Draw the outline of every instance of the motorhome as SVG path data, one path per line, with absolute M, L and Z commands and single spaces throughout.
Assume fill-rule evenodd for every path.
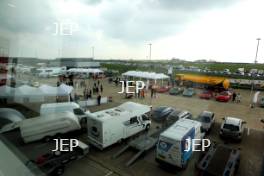
M 27 119 L 24 120 L 20 122 L 20 131 L 24 142 L 26 143 L 43 139 L 46 141 L 50 140 L 53 136 L 81 129 L 78 119 L 73 113 L 69 112 L 59 112 L 61 113 L 57 113 L 49 114 L 33 118 Z
M 80 107 L 80 105 L 74 102 L 62 102 L 60 103 L 52 103 L 42 104 L 40 108 L 40 115 L 51 114 L 51 113 L 64 112 L 68 111 L 71 112 L 77 116 L 79 120 L 82 127 L 82 128 L 86 128 L 87 127 L 86 122 L 87 124 L 87 113 L 89 113 L 89 111 L 84 109 Z
M 144 105 L 132 102 L 126 102 L 117 107 L 100 111 L 94 113 L 90 113 L 87 120 L 88 130 L 88 138 L 90 143 L 95 146 L 102 150 L 103 149 L 111 145 L 136 134 L 142 131 L 150 128 L 151 121 L 149 118 L 149 114 L 151 109 L 148 105 Z
M 42 77 L 44 78 L 58 76 L 62 74 L 65 74 L 66 72 L 66 67 L 47 67 L 45 68 L 40 68 L 35 71 L 38 73 L 36 73 L 38 77 Z
M 190 158 L 191 158 L 192 154 L 193 142 L 192 144 L 193 139 L 201 139 L 204 137 L 204 133 L 201 132 L 201 123 L 197 121 L 188 119 L 180 119 L 163 132 L 160 134 L 158 142 L 156 149 L 156 156 L 155 158 L 158 163 L 163 164 L 167 164 L 175 166 L 182 168 L 186 168 L 187 165 Z

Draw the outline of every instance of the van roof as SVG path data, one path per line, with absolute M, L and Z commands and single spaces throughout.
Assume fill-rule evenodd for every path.
M 150 111 L 150 107 L 148 105 L 144 105 L 137 103 L 131 102 L 127 102 L 122 104 L 121 105 L 114 108 L 104 110 L 93 113 L 90 114 L 92 114 L 92 118 L 97 119 L 101 121 L 105 121 L 110 119 L 122 117 L 124 119 L 128 119 L 134 116 L 140 115 L 146 113 Z
M 42 115 L 38 117 L 26 119 L 21 121 L 20 123 L 20 127 L 22 128 L 24 127 L 41 125 L 44 123 L 42 122 L 51 123 L 56 119 L 71 119 L 72 122 L 74 122 L 74 121 L 79 124 L 78 118 L 71 112 L 58 112 L 60 113 L 55 113 L 44 115 Z
M 51 108 L 62 107 L 66 106 L 69 107 L 80 108 L 80 105 L 74 102 L 62 102 L 58 103 L 49 103 L 43 104 L 42 103 L 41 108 Z
M 201 126 L 201 123 L 197 121 L 188 119 L 180 119 L 172 125 L 166 130 L 160 134 L 160 136 L 168 138 L 177 140 L 181 140 L 184 135 L 191 129 L 194 127 L 198 127 Z

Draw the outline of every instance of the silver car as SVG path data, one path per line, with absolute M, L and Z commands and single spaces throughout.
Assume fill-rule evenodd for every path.
M 202 130 L 206 132 L 209 132 L 215 121 L 214 113 L 209 111 L 203 111 L 200 115 L 199 113 L 198 119 L 202 124 Z
M 232 117 L 226 117 L 223 122 L 221 126 L 220 133 L 220 137 L 231 138 L 240 141 L 242 140 L 242 138 L 244 130 L 244 123 L 246 122 L 238 118 Z

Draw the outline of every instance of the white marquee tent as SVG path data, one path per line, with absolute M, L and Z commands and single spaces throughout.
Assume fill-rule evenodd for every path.
M 55 87 L 47 85 L 43 85 L 38 88 L 33 87 L 26 85 L 25 85 L 15 88 L 10 87 L 5 85 L 6 86 L 0 86 L 0 98 L 13 98 L 13 101 L 18 103 L 37 102 L 41 102 L 45 101 L 45 97 L 58 96 L 67 96 L 69 97 L 73 92 L 73 88 L 74 87 L 63 84 L 62 83 L 59 87 Z
M 92 73 L 93 74 L 98 74 L 103 73 L 103 71 L 99 69 L 95 69 L 91 68 L 87 69 L 81 68 L 72 68 L 66 71 L 69 73 L 75 73 L 88 74 Z
M 128 77 L 142 78 L 144 79 L 151 80 L 155 80 L 156 83 L 156 80 L 162 80 L 167 79 L 170 77 L 162 73 L 149 72 L 135 71 L 128 71 L 124 73 L 121 75 Z

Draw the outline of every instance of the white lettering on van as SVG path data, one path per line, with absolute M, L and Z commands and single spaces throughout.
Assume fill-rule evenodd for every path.
M 206 148 L 210 147 L 211 143 L 209 139 L 192 139 L 188 138 L 187 140 L 186 138 L 185 149 L 184 151 L 191 151 L 189 150 L 196 151 L 205 151 L 206 149 Z M 201 150 L 197 147 L 199 146 L 201 145 L 201 147 L 202 145 Z
M 55 147 L 55 149 L 51 151 L 73 151 L 74 148 L 78 146 L 78 140 L 76 139 L 54 139 L 56 144 Z

